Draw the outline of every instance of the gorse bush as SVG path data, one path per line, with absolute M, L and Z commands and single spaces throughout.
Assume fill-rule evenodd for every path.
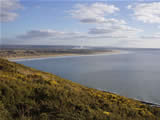
M 64 79 L 52 74 L 43 72 L 15 63 L 2 59 L 0 59 L 0 120 L 160 120 L 160 108 L 154 107 L 147 105 L 135 100 L 129 99 L 125 97 L 110 93 L 101 91 L 83 86 L 73 82 Z

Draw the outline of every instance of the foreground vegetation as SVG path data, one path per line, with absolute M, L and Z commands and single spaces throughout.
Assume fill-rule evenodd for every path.
M 150 106 L 142 103 L 138 101 L 107 92 L 100 91 L 95 89 L 85 87 L 76 83 L 64 79 L 52 74 L 43 72 L 15 63 L 2 59 L 0 59 L 0 120 L 160 120 L 160 108 Z

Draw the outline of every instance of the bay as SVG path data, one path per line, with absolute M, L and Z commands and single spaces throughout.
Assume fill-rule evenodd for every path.
M 42 59 L 18 60 L 16 62 L 23 64 L 27 66 L 35 68 L 43 71 L 52 73 L 62 77 L 73 81 L 89 87 L 116 93 L 120 95 L 136 99 L 154 103 L 160 104 L 160 50 L 145 49 L 143 50 L 129 50 L 128 48 L 127 53 L 123 54 L 103 55 L 79 56 L 71 56 Z

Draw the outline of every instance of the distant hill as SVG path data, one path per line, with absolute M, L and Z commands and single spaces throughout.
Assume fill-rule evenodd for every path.
M 107 92 L 100 91 L 95 89 L 89 88 L 62 78 L 52 74 L 44 72 L 39 71 L 25 66 L 2 59 L 0 59 L 0 120 L 160 120 L 160 108 L 141 103 L 141 102 L 121 96 Z

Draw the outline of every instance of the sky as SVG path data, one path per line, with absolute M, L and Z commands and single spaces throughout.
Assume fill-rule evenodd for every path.
M 71 45 L 98 46 L 121 47 L 127 47 L 150 48 L 160 48 L 160 0 L 95 0 L 0 0 L 0 44 L 32 45 Z

